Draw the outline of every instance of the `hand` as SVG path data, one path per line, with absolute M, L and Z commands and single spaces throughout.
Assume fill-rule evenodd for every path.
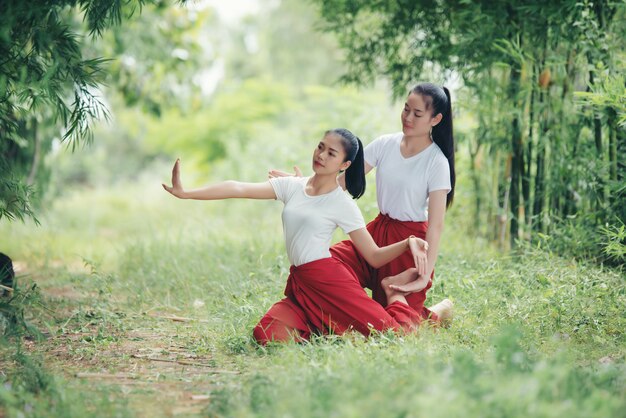
M 427 263 L 427 258 L 428 244 L 425 240 L 412 236 L 408 239 L 409 248 L 411 251 L 414 261 L 416 267 L 419 275 L 423 275 L 426 273 Z
M 161 184 L 166 191 L 179 198 L 183 197 L 184 191 L 180 178 L 180 159 L 177 159 L 172 170 L 172 177 L 171 181 L 173 186 L 169 186 L 165 184 Z
M 268 173 L 268 178 L 276 178 L 280 177 L 295 176 L 291 174 L 290 173 L 279 170 L 270 170 Z M 302 173 L 298 166 L 293 167 L 295 174 L 296 177 L 302 177 Z
M 406 295 L 407 294 L 422 291 L 428 284 L 430 280 L 429 278 L 421 274 L 417 279 L 406 284 L 400 285 L 392 285 L 394 284 L 389 285 L 389 289 L 400 292 Z

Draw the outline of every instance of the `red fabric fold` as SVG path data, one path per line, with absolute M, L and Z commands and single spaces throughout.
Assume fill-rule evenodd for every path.
M 418 325 L 422 318 L 420 314 L 405 304 L 396 302 L 384 308 L 366 295 L 353 271 L 341 261 L 332 257 L 311 262 L 297 267 L 292 266 L 285 290 L 286 298 L 273 305 L 255 328 L 254 335 L 259 343 L 264 344 L 270 341 L 304 340 L 309 338 L 311 333 L 332 334 L 340 335 L 349 330 L 355 330 L 367 336 L 374 329 L 380 331 L 391 329 L 409 331 Z
M 353 270 L 362 287 L 366 287 L 372 290 L 372 298 L 383 306 L 387 304 L 386 296 L 381 284 L 382 279 L 389 276 L 398 274 L 415 265 L 411 253 L 407 251 L 397 258 L 379 269 L 373 269 L 357 251 L 352 241 L 346 240 L 333 245 L 330 250 L 332 257 L 342 261 Z M 380 214 L 366 226 L 378 246 L 386 246 L 407 238 L 412 235 L 425 240 L 429 222 L 398 221 L 384 214 Z M 419 313 L 422 318 L 429 318 L 436 321 L 438 317 L 424 306 L 427 291 L 431 288 L 434 275 L 434 270 L 429 283 L 422 291 L 410 294 L 406 298 L 410 306 Z

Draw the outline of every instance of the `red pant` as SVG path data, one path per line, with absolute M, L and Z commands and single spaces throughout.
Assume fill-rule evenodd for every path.
M 358 252 L 350 239 L 331 246 L 330 250 L 333 257 L 342 261 L 352 268 L 354 272 L 359 279 L 362 287 L 366 287 L 372 290 L 372 298 L 383 306 L 387 304 L 386 296 L 381 284 L 381 280 L 389 276 L 398 274 L 415 265 L 411 253 L 408 251 L 377 270 L 372 268 Z M 386 215 L 380 214 L 366 226 L 378 246 L 386 246 L 407 238 L 411 235 L 425 239 L 428 226 L 428 222 L 420 222 L 398 221 Z M 436 321 L 438 317 L 424 306 L 427 291 L 432 285 L 433 272 L 431 279 L 426 287 L 421 291 L 407 295 L 406 299 L 410 306 L 424 318 L 429 318 Z
M 384 308 L 366 295 L 353 271 L 341 261 L 333 258 L 325 258 L 296 267 L 292 265 L 285 291 L 287 297 L 273 305 L 254 329 L 254 338 L 263 345 L 269 341 L 307 340 L 311 333 L 327 334 L 331 333 L 340 335 L 351 328 L 368 336 L 372 329 L 381 331 L 389 329 L 398 330 L 410 330 L 421 322 L 421 316 L 407 305 L 400 302 L 395 302 Z

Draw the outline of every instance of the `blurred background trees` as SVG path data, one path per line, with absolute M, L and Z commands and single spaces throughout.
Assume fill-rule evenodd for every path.
M 319 0 L 318 4 L 326 28 L 336 33 L 350 65 L 344 79 L 348 81 L 373 80 L 380 76 L 388 77 L 397 96 L 404 96 L 408 86 L 416 80 L 432 78 L 442 82 L 457 74 L 463 87 L 458 90 L 460 112 L 472 112 L 476 128 L 459 138 L 459 147 L 466 149 L 470 161 L 458 171 L 472 178 L 474 207 L 472 216 L 477 230 L 502 244 L 544 240 L 582 256 L 598 256 L 602 249 L 609 251 L 603 256 L 618 262 L 619 253 L 611 253 L 609 242 L 617 240 L 624 244 L 624 221 L 626 217 L 626 117 L 625 54 L 623 46 L 626 35 L 626 3 L 610 1 L 473 1 L 417 2 L 392 1 L 371 3 Z
M 124 2 L 73 0 L 55 1 L 19 1 L 7 0 L 0 4 L 0 218 L 16 219 L 34 215 L 32 208 L 32 193 L 37 189 L 40 193 L 45 189 L 49 175 L 43 163 L 45 155 L 49 153 L 55 140 L 67 143 L 74 149 L 82 140 L 90 141 L 93 121 L 107 118 L 109 114 L 100 90 L 108 72 L 107 60 L 91 48 L 91 40 L 100 38 L 107 28 L 118 24 L 149 6 L 156 10 L 165 8 L 164 2 L 139 0 Z M 120 89 L 125 89 L 128 84 L 113 65 L 111 73 L 116 75 Z M 112 48 L 127 50 L 119 31 Z M 167 66 L 168 61 L 156 56 L 160 66 Z M 126 97 L 131 97 L 130 91 L 126 90 Z
M 245 16 L 234 25 L 222 19 L 215 9 L 204 3 L 163 1 L 102 2 L 98 1 L 28 2 L 7 1 L 0 4 L 0 176 L 0 220 L 34 215 L 29 194 L 35 190 L 45 204 L 74 186 L 103 187 L 118 182 L 139 181 L 143 174 L 158 172 L 175 157 L 182 157 L 202 177 L 219 172 L 261 180 L 269 160 L 273 166 L 300 164 L 310 151 L 306 145 L 322 131 L 333 126 L 347 126 L 369 142 L 379 134 L 399 129 L 397 105 L 412 84 L 428 80 L 451 86 L 455 105 L 460 195 L 451 214 L 462 218 L 468 233 L 488 238 L 503 248 L 519 245 L 538 245 L 560 252 L 617 264 L 624 262 L 626 206 L 625 158 L 626 152 L 626 54 L 622 46 L 626 35 L 626 8 L 623 2 L 604 1 L 522 2 L 473 0 L 436 2 L 391 0 L 386 2 L 259 0 L 259 12 Z M 74 147 L 91 132 L 96 140 L 88 147 Z M 92 125 L 94 118 L 110 122 Z M 65 143 L 76 150 L 69 155 Z

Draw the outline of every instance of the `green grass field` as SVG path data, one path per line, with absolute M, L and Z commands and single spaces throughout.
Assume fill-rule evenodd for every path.
M 39 228 L 31 223 L 0 224 L 1 250 L 15 259 L 26 319 L 44 333 L 42 338 L 6 339 L 0 343 L 0 417 L 161 416 L 322 417 L 626 417 L 626 282 L 623 273 L 553 256 L 544 250 L 527 249 L 517 255 L 501 254 L 463 232 L 461 207 L 454 208 L 447 223 L 434 286 L 429 295 L 429 304 L 448 296 L 455 304 L 455 320 L 449 329 L 422 328 L 416 335 L 381 334 L 365 339 L 359 335 L 319 338 L 310 343 L 259 347 L 253 342 L 250 331 L 270 305 L 281 297 L 289 266 L 283 246 L 280 219 L 281 203 L 252 201 L 196 202 L 175 200 L 160 189 L 160 178 L 114 189 L 69 192 L 44 211 Z M 372 189 L 359 203 L 368 220 L 376 214 Z M 34 282 L 38 290 L 28 292 Z

